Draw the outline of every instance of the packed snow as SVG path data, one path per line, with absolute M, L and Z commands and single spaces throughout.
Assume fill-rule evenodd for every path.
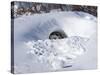
M 81 12 L 60 12 L 52 13 L 53 12 L 46 14 L 39 14 L 28 16 L 23 15 L 22 17 L 14 19 L 14 73 L 25 73 L 42 72 L 55 71 L 68 70 L 72 70 L 91 69 L 95 69 L 97 66 L 97 44 L 97 40 L 96 35 L 97 35 L 96 31 L 97 23 L 96 17 L 93 16 L 89 14 Z M 61 30 L 65 32 L 65 33 L 68 37 L 63 39 L 59 39 L 53 40 L 55 39 L 50 40 L 49 37 L 50 33 L 51 33 L 54 31 L 59 31 Z

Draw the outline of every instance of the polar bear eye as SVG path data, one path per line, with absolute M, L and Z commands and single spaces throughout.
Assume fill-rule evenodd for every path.
M 67 38 L 67 35 L 62 31 L 56 31 L 52 32 L 49 36 L 49 39 L 60 39 Z

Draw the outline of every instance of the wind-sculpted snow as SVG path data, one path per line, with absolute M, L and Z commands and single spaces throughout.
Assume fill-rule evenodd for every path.
M 97 58 L 97 46 L 96 48 L 97 42 L 97 37 L 96 39 L 97 34 L 95 33 L 97 33 L 96 28 L 97 30 L 97 18 L 89 14 L 82 12 L 55 12 L 57 13 L 39 14 L 28 16 L 23 15 L 22 17 L 14 19 L 14 73 L 24 73 L 43 72 L 53 71 L 60 70 L 58 71 L 65 70 L 75 70 L 88 69 L 92 69 L 96 68 Z M 52 40 L 49 39 L 50 34 L 57 31 L 58 32 L 64 32 L 64 33 L 67 37 L 67 38 Z
M 73 59 L 75 59 L 79 56 L 80 56 L 86 52 L 86 50 L 85 45 L 88 39 L 77 36 L 73 36 L 68 38 L 63 39 L 59 39 L 53 40 L 55 39 L 51 40 L 47 39 L 48 40 L 39 40 L 35 42 L 36 41 L 30 41 L 25 44 L 29 47 L 29 51 L 28 49 L 27 54 L 31 54 L 35 56 L 40 63 L 44 63 L 44 62 L 50 66 L 49 68 L 56 70 L 58 70 L 62 68 L 72 67 L 71 66 L 73 65 L 71 64 L 73 61 Z

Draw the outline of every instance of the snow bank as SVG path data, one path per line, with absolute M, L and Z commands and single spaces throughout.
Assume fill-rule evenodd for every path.
M 88 69 L 92 69 L 96 68 L 97 56 L 96 58 L 97 53 L 97 49 L 96 44 L 97 43 L 96 38 L 97 21 L 96 17 L 93 16 L 89 14 L 81 12 L 55 12 L 57 13 L 41 14 L 42 15 L 38 14 L 29 16 L 23 16 L 19 18 L 14 19 L 14 73 L 24 73 L 43 72 L 63 70 L 71 70 Z M 68 38 L 67 38 L 60 40 L 50 40 L 48 39 L 50 34 L 51 33 L 55 31 L 60 31 L 58 30 L 64 31 Z

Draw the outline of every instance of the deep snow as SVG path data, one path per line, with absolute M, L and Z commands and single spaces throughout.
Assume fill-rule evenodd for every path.
M 15 69 L 14 73 L 23 73 L 42 72 L 52 71 L 67 70 L 72 70 L 91 69 L 95 69 L 97 65 L 97 37 L 96 39 L 97 32 L 96 34 L 97 21 L 95 17 L 89 14 L 81 12 L 60 12 L 52 13 L 52 12 L 48 14 L 39 14 L 28 16 L 23 15 L 23 17 L 18 18 L 14 19 L 14 71 Z M 68 35 L 68 38 L 67 38 L 60 40 L 50 40 L 49 39 L 50 32 L 62 30 Z M 49 44 L 45 44 L 43 43 L 48 43 L 49 40 L 49 42 Z M 41 51 L 43 52 L 45 53 L 41 53 Z M 34 51 L 37 50 L 37 52 Z M 52 46 L 54 47 L 49 47 Z M 47 46 L 48 45 L 50 46 Z M 37 55 L 39 56 L 36 56 Z

